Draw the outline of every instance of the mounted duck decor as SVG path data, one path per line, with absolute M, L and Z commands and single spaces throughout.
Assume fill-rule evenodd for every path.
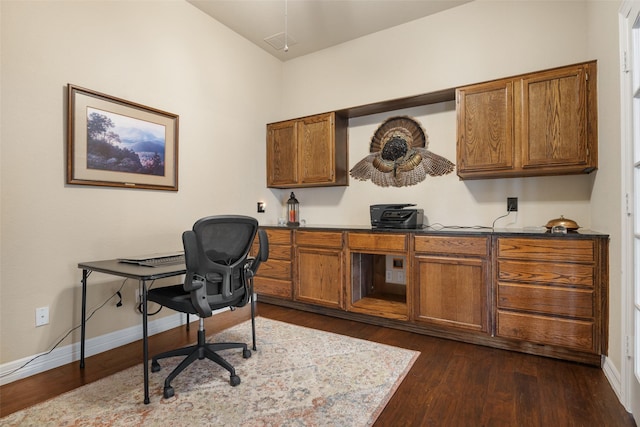
M 350 174 L 353 178 L 364 181 L 370 179 L 374 184 L 384 187 L 392 186 L 399 187 L 414 185 L 424 180 L 427 175 L 439 176 L 451 173 L 454 169 L 454 164 L 445 158 L 427 150 L 428 138 L 421 125 L 414 119 L 407 116 L 396 116 L 388 119 L 378 127 L 371 140 L 370 149 L 370 154 L 360 161 L 350 170 Z

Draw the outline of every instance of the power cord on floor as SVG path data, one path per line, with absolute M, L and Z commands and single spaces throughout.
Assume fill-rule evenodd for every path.
M 49 351 L 40 354 L 34 357 L 26 362 L 22 365 L 6 373 L 0 374 L 0 378 L 3 378 L 13 374 L 24 368 L 30 364 L 34 361 L 43 356 L 49 355 L 54 350 L 74 331 L 78 329 L 82 325 L 77 325 L 69 330 L 61 339 L 57 341 Z M 108 298 L 99 306 L 92 311 L 86 319 L 85 322 L 91 319 L 94 314 L 99 310 L 105 306 L 109 301 L 118 296 L 121 298 L 121 291 L 125 284 L 128 279 L 124 279 L 119 289 L 112 295 Z

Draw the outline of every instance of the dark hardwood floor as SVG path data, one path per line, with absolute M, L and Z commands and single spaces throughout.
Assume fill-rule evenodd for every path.
M 601 370 L 590 366 L 484 347 L 437 338 L 260 303 L 257 312 L 264 317 L 419 351 L 420 355 L 409 373 L 377 420 L 375 426 L 579 426 L 635 426 L 633 419 L 623 408 Z M 141 344 L 137 342 L 86 359 L 86 368 L 82 371 L 76 362 L 0 387 L 0 415 L 4 416 L 80 386 L 112 374 L 141 362 Z M 150 340 L 150 354 L 194 342 L 197 324 L 193 323 L 189 331 L 182 327 L 153 336 Z M 248 317 L 248 311 L 244 308 L 207 319 L 206 326 L 208 334 L 228 327 Z

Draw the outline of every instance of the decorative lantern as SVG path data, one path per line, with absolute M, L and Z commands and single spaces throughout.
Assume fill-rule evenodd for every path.
M 299 203 L 295 196 L 293 192 L 291 192 L 290 197 L 287 202 L 287 214 L 288 216 L 287 225 L 292 226 L 299 226 Z

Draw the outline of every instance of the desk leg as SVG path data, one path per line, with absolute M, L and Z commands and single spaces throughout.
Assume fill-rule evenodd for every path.
M 251 291 L 250 297 L 251 311 L 252 333 L 252 347 L 253 351 L 257 351 L 256 344 L 255 321 L 255 306 L 256 302 L 255 299 L 255 295 L 253 291 L 253 279 L 252 278 Z
M 149 359 L 148 350 L 148 321 L 147 316 L 148 312 L 147 303 L 147 289 L 145 280 L 141 280 L 142 293 L 143 323 L 143 356 L 144 378 L 144 404 L 150 404 L 149 391 L 149 380 L 148 357 Z
M 86 301 L 87 283 L 88 271 L 85 269 L 83 269 L 82 280 L 82 299 L 81 306 L 82 304 L 81 313 L 81 347 L 80 364 L 80 368 L 85 368 L 85 344 L 86 322 Z

